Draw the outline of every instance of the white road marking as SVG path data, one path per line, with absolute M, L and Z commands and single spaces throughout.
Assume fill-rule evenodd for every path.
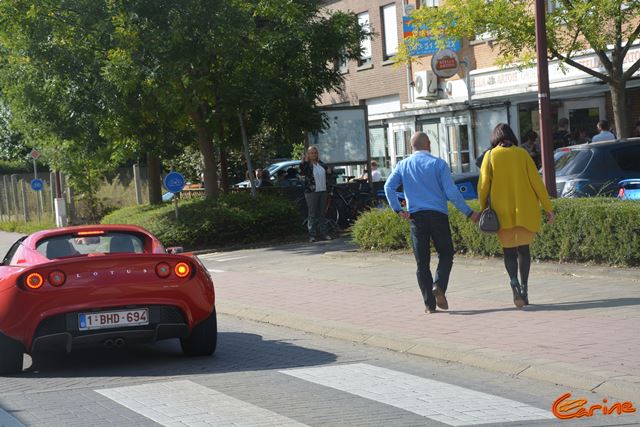
M 225 262 L 229 261 L 242 259 L 247 258 L 249 258 L 249 256 L 238 256 L 234 257 L 230 257 L 226 258 L 214 259 L 214 261 L 221 262 Z
M 206 254 L 197 256 L 201 259 L 206 261 L 210 261 L 225 262 L 235 260 L 247 258 L 249 258 L 249 255 L 241 256 L 239 256 L 225 257 L 225 254 L 221 253 L 213 253 L 209 254 Z M 222 257 L 220 258 L 217 257 Z
M 223 273 L 226 271 L 222 270 L 208 268 L 207 270 L 210 272 L 215 273 Z
M 472 425 L 533 420 L 554 418 L 552 413 L 523 403 L 453 385 L 367 364 L 350 364 L 324 367 L 284 370 L 280 372 L 311 382 L 386 404 L 453 426 Z
M 2 409 L 0 409 L 0 427 L 26 427 L 21 423 L 14 417 Z
M 97 390 L 95 391 L 123 406 L 148 418 L 164 426 L 297 426 L 305 425 L 284 416 L 242 401 L 212 389 L 187 380 L 168 382 L 150 383 L 142 385 Z

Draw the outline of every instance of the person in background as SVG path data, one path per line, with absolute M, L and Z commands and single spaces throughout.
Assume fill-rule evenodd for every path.
M 403 218 L 409 220 L 412 244 L 417 266 L 417 279 L 425 306 L 425 313 L 436 313 L 436 306 L 442 309 L 448 309 L 448 302 L 445 295 L 453 262 L 454 250 L 449 222 L 447 201 L 451 201 L 458 210 L 476 223 L 479 219 L 479 214 L 469 207 L 454 182 L 448 165 L 444 160 L 430 154 L 431 142 L 426 133 L 416 132 L 411 139 L 413 154 L 399 162 L 384 185 L 385 194 L 390 207 Z M 430 264 L 430 243 L 432 239 L 438 255 L 438 261 L 435 278 L 431 275 Z M 404 211 L 398 199 L 396 191 L 402 184 L 408 211 Z
M 540 154 L 540 146 L 537 142 L 538 135 L 535 131 L 531 130 L 526 133 L 525 137 L 525 141 L 523 142 L 522 147 L 528 152 L 535 164 L 538 169 L 540 168 L 541 157 Z
M 273 187 L 273 184 L 270 179 L 270 175 L 269 171 L 265 169 L 261 169 L 261 172 L 260 179 L 258 187 L 262 188 L 265 187 Z
M 275 185 L 279 187 L 284 187 L 289 186 L 289 184 L 286 179 L 286 172 L 284 169 L 280 169 L 277 171 L 276 178 L 276 183 Z
M 600 120 L 597 124 L 597 130 L 600 132 L 592 137 L 592 142 L 606 141 L 611 140 L 615 140 L 616 136 L 610 131 L 609 122 L 606 120 Z
M 322 162 L 319 158 L 319 153 L 317 147 L 310 146 L 301 161 L 300 170 L 305 179 L 305 184 L 304 188 L 306 201 L 308 209 L 308 219 L 307 223 L 308 227 L 309 241 L 313 244 L 319 237 L 328 240 L 332 239 L 328 232 L 328 225 L 324 213 L 327 197 L 327 175 L 331 173 L 331 169 Z
M 570 142 L 569 121 L 567 118 L 563 117 L 558 120 L 558 126 L 557 130 L 552 134 L 554 150 L 560 148 L 568 146 Z
M 381 174 L 379 170 L 378 169 L 378 165 L 376 161 L 372 161 L 371 164 L 372 171 L 371 176 L 372 182 L 377 182 L 381 181 Z M 367 181 L 369 176 L 368 171 L 369 170 L 365 169 L 363 174 L 357 179 Z
M 497 214 L 500 226 L 497 237 L 503 249 L 505 267 L 509 276 L 514 303 L 518 308 L 529 304 L 528 293 L 528 283 L 531 259 L 529 247 L 540 228 L 540 203 L 544 207 L 548 224 L 553 223 L 555 218 L 547 191 L 531 157 L 526 151 L 519 147 L 517 139 L 508 124 L 500 123 L 494 129 L 491 139 L 492 148 L 485 156 L 482 164 L 478 186 L 478 195 L 481 211 L 487 207 L 487 198 L 490 197 L 490 204 Z M 517 278 L 520 271 L 520 280 Z
M 591 142 L 590 137 L 588 133 L 584 127 L 578 127 L 574 133 L 573 142 L 572 140 L 572 145 L 576 145 L 583 144 Z

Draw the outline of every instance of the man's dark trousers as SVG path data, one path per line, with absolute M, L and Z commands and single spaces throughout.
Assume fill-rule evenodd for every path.
M 428 210 L 411 213 L 411 235 L 413 250 L 417 265 L 417 279 L 426 307 L 432 310 L 436 309 L 436 302 L 432 290 L 434 282 L 430 269 L 430 241 L 433 240 L 439 259 L 435 276 L 435 282 L 443 292 L 446 292 L 453 261 L 454 252 L 448 216 L 440 212 Z

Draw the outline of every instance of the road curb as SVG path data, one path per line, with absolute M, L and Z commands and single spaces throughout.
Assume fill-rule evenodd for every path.
M 520 377 L 543 381 L 598 393 L 637 403 L 640 402 L 640 377 L 632 376 L 544 359 L 523 358 L 520 354 L 460 343 L 445 342 L 423 338 L 384 333 L 339 322 L 321 320 L 281 311 L 249 306 L 228 301 L 218 302 L 216 308 L 218 313 L 254 321 L 290 328 L 331 338 L 339 339 L 404 353 L 463 364 Z

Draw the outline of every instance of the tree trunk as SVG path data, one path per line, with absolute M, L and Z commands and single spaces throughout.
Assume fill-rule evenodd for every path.
M 147 169 L 148 185 L 149 203 L 152 205 L 157 205 L 162 203 L 161 178 L 161 165 L 160 158 L 149 152 L 147 154 Z
M 225 148 L 220 148 L 220 159 L 221 177 L 222 191 L 226 194 L 230 193 L 229 192 L 230 187 L 228 171 L 227 153 Z
M 626 82 L 614 81 L 609 85 L 611 95 L 612 103 L 616 134 L 617 138 L 627 138 L 630 134 L 628 113 L 629 111 L 627 104 L 626 87 Z
M 199 108 L 195 111 L 190 112 L 190 116 L 196 128 L 198 145 L 203 158 L 204 168 L 204 177 L 205 197 L 208 199 L 216 199 L 219 193 L 218 184 L 218 177 L 216 160 L 212 137 L 209 127 L 205 119 L 205 113 L 208 109 L 207 103 L 202 103 Z
M 251 193 L 252 197 L 256 198 L 256 189 L 254 176 L 254 172 L 252 164 L 250 155 L 249 142 L 247 135 L 246 130 L 244 123 L 244 119 L 242 113 L 238 110 L 238 115 L 240 126 L 241 134 L 243 142 L 244 153 L 248 171 L 249 180 L 251 188 Z

